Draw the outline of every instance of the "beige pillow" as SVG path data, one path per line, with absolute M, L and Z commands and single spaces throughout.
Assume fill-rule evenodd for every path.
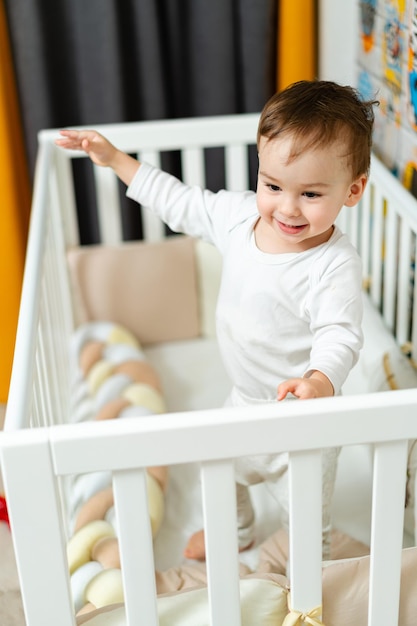
M 68 252 L 68 263 L 73 292 L 74 310 L 77 325 L 91 321 L 108 320 L 124 326 L 134 334 L 142 345 L 178 340 L 195 338 L 200 334 L 199 311 L 194 239 L 183 236 L 175 236 L 158 243 L 129 242 L 114 246 L 93 245 L 74 248 Z

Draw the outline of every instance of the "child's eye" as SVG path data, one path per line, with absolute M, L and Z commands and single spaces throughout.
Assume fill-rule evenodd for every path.
M 280 187 L 276 185 L 272 184 L 267 184 L 267 186 L 271 191 L 275 192 L 280 191 Z
M 321 195 L 315 192 L 304 192 L 304 194 L 302 194 L 308 198 L 316 198 L 320 196 Z

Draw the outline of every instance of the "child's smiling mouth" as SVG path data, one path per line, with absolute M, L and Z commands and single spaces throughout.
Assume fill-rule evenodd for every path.
M 279 227 L 284 233 L 291 234 L 298 234 L 308 226 L 306 224 L 296 225 L 288 224 L 277 220 L 277 223 Z

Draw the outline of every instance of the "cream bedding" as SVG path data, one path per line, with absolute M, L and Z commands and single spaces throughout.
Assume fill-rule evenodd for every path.
M 323 596 L 322 617 L 320 607 L 312 607 L 304 617 L 291 609 L 290 583 L 284 574 L 288 556 L 288 536 L 281 530 L 272 535 L 260 547 L 258 568 L 253 571 L 243 565 L 240 570 L 241 586 L 242 626 L 288 626 L 305 623 L 315 626 L 356 626 L 367 623 L 369 561 L 367 547 L 337 532 L 332 535 L 331 555 L 334 560 L 323 565 Z M 162 626 L 208 626 L 210 622 L 207 599 L 205 569 L 201 563 L 166 570 L 155 575 L 158 593 L 158 611 Z M 417 548 L 403 549 L 399 625 L 412 626 L 417 622 L 417 578 L 415 574 L 417 566 Z M 126 622 L 123 605 L 114 605 L 77 617 L 77 626 L 125 626 Z M 348 554 L 354 557 L 345 559 Z

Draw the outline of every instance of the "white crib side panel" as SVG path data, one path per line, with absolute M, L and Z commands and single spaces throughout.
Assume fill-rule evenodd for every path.
M 376 471 L 383 470 L 376 480 L 375 529 L 372 551 L 374 558 L 372 586 L 377 605 L 381 603 L 382 590 L 398 587 L 398 561 L 401 545 L 407 446 L 406 439 L 417 438 L 417 425 L 415 420 L 416 390 L 403 391 L 259 406 L 254 417 L 253 407 L 231 408 L 197 412 L 68 425 L 3 434 L 0 444 L 13 525 L 18 529 L 16 536 L 29 597 L 37 617 L 41 616 L 41 607 L 36 602 L 40 582 L 34 578 L 34 570 L 41 561 L 58 589 L 57 600 L 63 602 L 61 610 L 68 610 L 66 560 L 63 546 L 64 534 L 54 474 L 71 474 L 89 471 L 115 471 L 116 504 L 124 562 L 128 563 L 125 577 L 129 579 L 127 597 L 134 593 L 134 581 L 146 577 L 153 568 L 148 515 L 142 466 L 199 461 L 203 462 L 203 488 L 205 504 L 209 577 L 214 623 L 240 624 L 237 597 L 237 548 L 233 466 L 232 457 L 289 450 L 291 454 L 292 516 L 291 581 L 293 610 L 310 612 L 320 604 L 321 522 L 320 508 L 321 480 L 321 448 L 343 444 L 355 444 L 373 441 L 394 442 L 377 446 Z M 150 596 L 145 604 L 151 620 L 154 599 L 152 575 L 148 588 Z M 27 523 L 40 508 L 48 514 L 28 530 Z M 392 593 L 383 598 L 390 615 L 396 611 L 396 600 L 388 606 Z M 139 599 L 132 598 L 132 620 L 139 610 Z M 39 620 L 27 626 L 52 626 L 52 622 Z M 139 556 L 141 539 L 147 542 L 143 560 Z M 43 601 L 43 610 L 50 614 L 50 606 Z M 371 613 L 379 617 L 379 608 L 372 608 Z M 71 619 L 58 623 L 72 626 Z M 27 466 L 32 469 L 26 482 Z M 132 555 L 126 556 L 132 544 Z M 136 535 L 138 543 L 130 543 Z M 48 439 L 51 453 L 45 444 Z
M 64 242 L 53 158 L 53 146 L 41 143 L 36 170 L 29 236 L 26 257 L 14 359 L 5 426 L 6 430 L 28 427 L 32 421 L 36 423 L 62 422 L 67 396 L 65 391 L 68 375 L 68 365 L 64 343 L 73 324 L 65 257 Z M 42 393 L 48 404 L 48 413 L 33 413 L 40 405 L 33 400 L 33 382 L 43 386 Z M 52 385 L 48 381 L 49 375 L 54 376 Z
M 68 337 L 74 326 L 72 306 L 66 260 L 65 243 L 56 187 L 57 181 L 53 173 L 49 172 L 48 196 L 45 200 L 46 204 L 45 225 L 45 236 L 40 287 L 40 297 L 38 312 L 38 343 L 37 348 L 38 356 L 33 376 L 42 382 L 45 403 L 42 412 L 37 414 L 32 410 L 32 421 L 40 425 L 60 423 L 65 423 L 68 418 L 69 382 Z
M 9 433 L 0 433 L 0 452 L 2 464 L 3 478 L 9 510 L 13 541 L 20 581 L 22 597 L 26 620 L 26 626 L 75 626 L 75 620 L 69 581 L 68 566 L 66 555 L 66 541 L 59 503 L 58 492 L 51 460 L 50 450 L 45 431 L 33 428 L 30 432 L 30 445 L 25 445 L 25 432 Z
M 43 252 L 45 245 L 47 226 L 46 216 L 48 193 L 48 179 L 45 174 L 50 160 L 51 148 L 47 146 L 40 146 L 35 173 L 35 179 L 34 184 L 35 192 L 30 221 L 30 235 L 28 240 L 17 331 L 14 358 L 9 393 L 9 408 L 6 413 L 5 430 L 29 426 L 32 394 L 33 371 L 31 364 L 35 358 L 37 342 L 37 331 L 39 304 L 41 296 L 43 264 Z
M 371 250 L 371 296 L 374 303 L 382 312 L 386 324 L 392 331 L 398 343 L 409 347 L 412 354 L 417 354 L 417 333 L 415 321 L 417 318 L 415 294 L 415 263 L 417 228 L 417 201 L 384 166 L 377 157 L 373 156 L 370 183 L 371 191 L 371 228 L 370 232 Z M 362 260 L 366 264 L 366 256 L 362 250 Z

